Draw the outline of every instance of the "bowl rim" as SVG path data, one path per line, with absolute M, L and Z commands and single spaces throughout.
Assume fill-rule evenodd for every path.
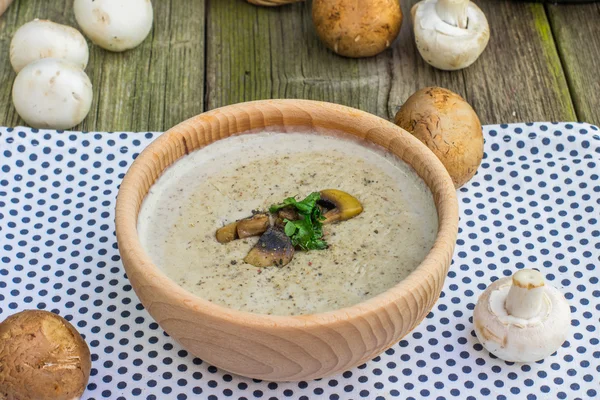
M 353 108 L 332 103 L 309 100 L 286 99 L 252 101 L 225 106 L 208 111 L 186 120 L 170 129 L 151 142 L 138 156 L 128 170 L 119 188 L 116 205 L 115 223 L 118 246 L 122 262 L 126 257 L 132 261 L 129 265 L 123 262 L 128 277 L 134 272 L 143 274 L 146 279 L 163 288 L 161 294 L 196 312 L 209 315 L 214 319 L 248 327 L 285 329 L 290 328 L 302 328 L 340 323 L 355 318 L 366 318 L 372 313 L 390 305 L 404 309 L 406 304 L 399 304 L 409 292 L 411 297 L 423 297 L 422 293 L 410 293 L 410 289 L 414 289 L 414 283 L 426 281 L 430 278 L 443 272 L 442 281 L 445 279 L 450 263 L 445 267 L 443 259 L 452 258 L 458 231 L 458 202 L 454 185 L 447 171 L 439 159 L 422 143 L 407 131 L 388 121 L 375 115 Z M 157 267 L 143 249 L 137 233 L 137 220 L 142 201 L 146 196 L 149 189 L 169 165 L 163 165 L 159 175 L 151 178 L 142 166 L 146 163 L 156 163 L 157 150 L 168 144 L 175 137 L 181 137 L 183 132 L 189 132 L 200 124 L 220 118 L 247 113 L 248 108 L 274 107 L 281 114 L 281 118 L 287 118 L 283 110 L 298 109 L 304 113 L 311 109 L 335 119 L 339 112 L 362 120 L 363 124 L 393 132 L 416 148 L 432 174 L 440 177 L 435 191 L 417 171 L 412 164 L 389 149 L 385 149 L 411 166 L 426 183 L 432 193 L 438 216 L 438 231 L 432 247 L 421 263 L 405 278 L 384 292 L 357 304 L 325 312 L 301 315 L 268 315 L 234 309 L 211 302 L 189 292 L 170 278 Z M 233 135 L 252 133 L 258 128 L 296 126 L 309 128 L 317 131 L 321 129 L 326 132 L 335 129 L 318 126 L 309 114 L 312 124 L 298 123 L 272 123 L 267 118 L 263 118 L 264 125 L 218 136 L 205 145 L 196 147 L 196 150 Z M 148 182 L 148 188 L 140 200 L 138 195 L 140 182 Z M 187 154 L 187 148 L 185 153 L 173 160 L 173 164 Z M 368 137 L 368 131 L 362 139 L 374 143 Z M 149 311 L 153 304 L 143 304 Z M 391 135 L 389 143 L 398 138 Z M 133 290 L 138 291 L 132 281 Z M 435 300 L 440 293 L 434 293 Z

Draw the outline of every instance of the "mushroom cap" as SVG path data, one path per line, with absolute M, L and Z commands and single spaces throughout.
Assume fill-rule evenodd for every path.
M 353 218 L 363 212 L 363 207 L 358 199 L 346 192 L 336 189 L 327 189 L 320 191 L 320 198 L 316 203 L 328 211 L 323 212 L 323 216 L 325 217 L 323 224 L 331 223 L 339 221 L 344 221 Z
M 86 387 L 89 378 L 91 367 L 90 351 L 86 343 L 73 326 L 63 318 L 50 312 L 38 310 L 29 310 L 12 315 L 0 324 L 0 398 L 10 400 L 71 400 L 80 398 Z
M 238 238 L 237 231 L 237 226 L 239 222 L 235 221 L 224 226 L 216 230 L 216 238 L 218 242 L 222 244 L 230 242 Z
M 74 11 L 77 22 L 83 31 L 94 43 L 107 50 L 119 52 L 134 48 L 144 41 L 152 28 L 153 20 L 153 8 L 150 0 L 74 0 Z
M 481 296 L 475 308 L 473 319 L 475 332 L 482 345 L 489 351 L 503 360 L 517 362 L 534 362 L 549 356 L 559 348 L 568 336 L 571 321 L 570 314 L 570 308 L 564 296 L 554 287 L 547 285 L 543 286 L 544 294 L 544 300 L 539 316 L 527 320 L 508 315 L 504 306 L 504 301 L 512 284 L 512 277 L 507 277 L 498 280 L 489 286 Z
M 237 222 L 237 236 L 241 239 L 261 234 L 265 232 L 269 228 L 270 224 L 270 219 L 268 213 L 257 213 L 249 217 L 241 220 Z
M 91 83 L 88 76 L 78 66 L 67 60 L 51 58 L 44 58 L 29 64 L 20 71 L 14 82 L 12 94 L 15 108 L 19 115 L 31 126 L 37 128 L 68 129 L 80 123 L 87 115 L 90 109 L 93 95 Z
M 456 188 L 461 187 L 475 175 L 483 157 L 483 146 L 484 142 L 481 124 L 477 115 L 471 106 L 460 96 L 446 89 L 437 87 L 429 87 L 420 90 L 411 95 L 398 111 L 395 117 L 395 123 L 415 136 L 429 148 L 442 162 L 451 176 Z
M 9 6 L 13 1 L 14 0 L 0 0 L 0 17 Z
M 254 266 L 259 267 L 277 266 L 280 267 L 287 265 L 292 259 L 295 252 L 294 247 L 290 239 L 280 227 L 270 227 L 259 239 L 255 246 L 253 247 L 244 259 L 245 262 Z
M 411 11 L 416 45 L 421 55 L 426 62 L 436 68 L 444 70 L 455 70 L 465 68 L 472 64 L 477 59 L 487 46 L 490 34 L 488 23 L 484 13 L 474 3 L 470 2 L 467 8 L 468 27 L 464 29 L 456 27 L 445 22 L 437 14 L 435 6 L 438 0 L 423 0 L 412 7 Z
M 312 7 L 312 17 L 316 32 L 325 45 L 338 54 L 348 57 L 368 57 L 373 56 L 383 51 L 391 45 L 399 33 L 402 21 L 402 12 L 398 0 L 314 0 Z
M 87 42 L 81 33 L 77 30 L 71 27 L 55 23 L 51 21 L 35 19 L 23 25 L 15 32 L 10 45 L 10 60 L 14 70 L 18 73 L 24 67 L 34 61 L 44 58 L 57 58 L 69 60 L 82 69 L 86 68 L 89 57 L 89 52 Z

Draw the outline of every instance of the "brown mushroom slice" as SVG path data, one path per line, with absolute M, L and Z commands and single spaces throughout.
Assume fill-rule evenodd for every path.
M 328 189 L 320 191 L 321 197 L 317 202 L 317 203 L 322 209 L 325 219 L 322 224 L 325 224 L 347 220 L 359 215 L 363 210 L 362 204 L 354 197 L 346 192 L 335 189 Z
M 217 230 L 216 234 L 216 238 L 219 243 L 227 243 L 236 239 L 241 239 L 262 234 L 268 229 L 270 222 L 268 214 L 264 213 L 258 213 L 250 217 L 228 224 Z
M 39 400 L 73 400 L 81 397 L 86 387 L 91 372 L 91 356 L 87 344 L 74 327 L 62 317 L 47 311 L 37 310 L 27 310 L 10 316 L 0 324 L 0 399 Z
M 276 212 L 274 225 L 282 227 L 285 225 L 285 220 L 289 220 L 292 221 L 300 219 L 299 215 L 295 208 L 291 206 L 287 206 Z
M 246 238 L 251 236 L 255 236 L 263 233 L 269 228 L 270 222 L 268 214 L 264 213 L 258 213 L 250 217 L 238 221 L 237 226 L 237 236 L 241 239 Z
M 218 242 L 222 244 L 227 243 L 234 240 L 238 238 L 237 227 L 238 223 L 237 221 L 226 225 L 216 231 L 216 238 Z
M 294 253 L 294 247 L 290 239 L 281 228 L 275 227 L 270 227 L 260 238 L 256 245 L 250 251 L 244 259 L 245 262 L 256 267 L 261 267 L 276 266 L 281 267 L 286 265 L 292 260 Z

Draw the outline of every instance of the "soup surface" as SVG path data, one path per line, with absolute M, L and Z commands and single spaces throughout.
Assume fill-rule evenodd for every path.
M 382 293 L 399 282 L 418 266 L 432 247 L 438 228 L 437 215 L 431 192 L 408 164 L 374 146 L 368 147 L 348 138 L 300 133 L 260 133 L 237 136 L 221 140 L 188 155 L 166 170 L 152 187 L 143 204 L 138 221 L 138 229 L 142 245 L 153 261 L 166 275 L 190 292 L 220 305 L 249 312 L 279 315 L 301 315 L 328 311 L 352 305 Z M 329 246 L 327 250 L 297 251 L 290 263 L 283 267 L 258 268 L 244 262 L 244 258 L 259 238 L 253 237 L 220 244 L 215 238 L 215 231 L 225 224 L 251 215 L 252 210 L 266 210 L 270 205 L 292 196 L 300 199 L 311 193 L 324 189 L 340 189 L 356 197 L 365 209 L 356 218 L 322 227 Z

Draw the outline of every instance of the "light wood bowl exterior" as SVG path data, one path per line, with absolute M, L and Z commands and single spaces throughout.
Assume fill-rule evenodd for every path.
M 458 206 L 454 186 L 442 164 L 422 143 L 394 124 L 362 111 L 334 104 L 302 100 L 266 100 L 233 105 L 210 111 L 181 123 L 159 137 L 143 151 L 132 165 L 121 184 L 116 207 L 116 229 L 119 248 L 125 269 L 133 287 L 146 309 L 167 333 L 193 354 L 222 369 L 248 377 L 276 381 L 293 381 L 314 379 L 341 372 L 366 362 L 397 342 L 422 321 L 439 297 L 453 255 L 458 223 Z M 347 133 L 384 147 L 411 165 L 427 184 L 433 193 L 439 220 L 438 236 L 431 251 L 415 271 L 388 291 L 357 305 L 326 313 L 301 316 L 268 316 L 238 311 L 214 304 L 189 293 L 161 272 L 142 249 L 137 233 L 137 218 L 142 202 L 150 187 L 166 168 L 190 152 L 220 139 L 266 127 L 278 127 L 292 129 L 335 130 Z

